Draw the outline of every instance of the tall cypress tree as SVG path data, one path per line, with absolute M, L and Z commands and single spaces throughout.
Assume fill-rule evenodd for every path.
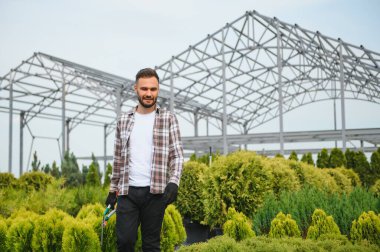
M 369 161 L 368 163 L 367 158 L 365 155 L 362 151 L 358 151 L 355 155 L 355 166 L 354 171 L 357 172 L 362 182 L 365 186 L 369 187 L 373 181 L 373 177 L 371 173 Z
M 319 154 L 318 152 L 317 159 L 317 167 L 322 168 L 327 168 L 329 165 L 329 157 L 328 150 L 325 148 L 323 148 Z
M 309 151 L 308 153 L 303 154 L 302 159 L 301 157 L 301 161 L 312 165 L 314 166 L 315 165 L 313 160 L 312 155 Z
M 337 148 L 333 148 L 331 151 L 329 161 L 329 167 L 331 168 L 342 167 L 342 166 L 346 167 L 347 163 L 345 156 L 342 151 L 341 149 Z
M 293 160 L 298 161 L 298 157 L 296 152 L 294 151 L 292 151 L 288 159 L 291 160 Z
M 374 176 L 373 181 L 377 181 L 375 180 L 380 179 L 380 153 L 376 151 L 372 153 L 371 158 L 371 162 L 370 164 L 373 175 Z
M 346 167 L 349 168 L 354 169 L 355 165 L 355 152 L 350 150 L 350 149 L 347 148 L 345 152 L 346 161 L 347 163 Z

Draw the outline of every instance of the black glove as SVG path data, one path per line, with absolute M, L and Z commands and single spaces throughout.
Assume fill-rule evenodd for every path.
M 168 183 L 165 189 L 164 194 L 163 196 L 166 201 L 167 205 L 171 204 L 172 203 L 176 200 L 178 191 L 178 185 L 175 184 L 175 183 L 169 182 L 171 183 Z
M 111 205 L 111 209 L 113 210 L 117 201 L 117 199 L 116 192 L 109 192 L 109 194 L 108 195 L 105 203 L 108 208 L 108 205 Z

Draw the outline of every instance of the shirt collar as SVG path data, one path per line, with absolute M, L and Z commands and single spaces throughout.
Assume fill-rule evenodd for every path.
M 133 109 L 128 112 L 128 115 L 134 115 L 136 113 L 138 105 L 136 105 Z M 156 103 L 156 113 L 159 114 L 160 114 L 160 110 L 161 110 L 160 106 Z

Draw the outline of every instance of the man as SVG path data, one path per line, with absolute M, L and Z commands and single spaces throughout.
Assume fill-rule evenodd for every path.
M 141 225 L 143 251 L 160 251 L 160 235 L 163 218 L 166 207 L 176 199 L 183 163 L 183 152 L 178 121 L 173 113 L 159 107 L 156 103 L 159 91 L 159 78 L 155 70 L 148 68 L 140 70 L 137 74 L 134 88 L 138 98 L 138 104 L 132 111 L 122 114 L 118 120 L 116 130 L 114 158 L 114 163 L 109 194 L 105 203 L 113 208 L 117 199 L 116 222 L 116 230 L 118 251 L 133 251 L 137 237 L 138 226 Z

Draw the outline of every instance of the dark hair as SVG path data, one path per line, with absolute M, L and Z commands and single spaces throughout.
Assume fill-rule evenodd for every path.
M 136 75 L 136 81 L 135 79 L 136 83 L 137 83 L 140 78 L 144 78 L 155 77 L 159 83 L 159 78 L 157 73 L 154 69 L 150 68 L 143 68 L 145 69 L 141 69 Z

